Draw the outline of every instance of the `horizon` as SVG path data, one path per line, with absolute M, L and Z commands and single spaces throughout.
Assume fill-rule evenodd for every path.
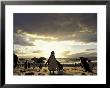
M 28 59 L 37 58 L 37 59 L 42 57 L 17 57 L 20 59 Z M 97 57 L 86 57 L 84 58 L 93 59 L 97 59 Z M 74 57 L 72 58 L 68 58 L 69 59 L 73 59 L 76 60 L 77 59 L 78 61 L 79 57 Z M 58 58 L 54 57 L 57 59 L 67 59 L 67 56 L 66 58 Z M 44 57 L 44 58 L 48 59 L 49 57 L 48 58 Z

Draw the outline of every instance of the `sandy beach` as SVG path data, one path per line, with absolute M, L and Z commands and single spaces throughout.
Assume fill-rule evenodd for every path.
M 71 65 L 67 64 L 68 65 L 63 66 L 63 70 L 59 71 L 55 71 L 55 73 L 54 74 L 50 74 L 49 69 L 48 71 L 48 67 L 43 66 L 42 69 L 39 69 L 39 67 L 35 67 L 33 70 L 33 67 L 27 68 L 29 69 L 24 69 L 24 67 L 19 67 L 21 68 L 17 67 L 15 68 L 14 71 L 14 75 L 21 75 L 19 76 L 26 75 L 37 75 L 35 76 L 42 75 L 97 75 L 97 68 L 98 67 L 94 66 L 93 71 L 93 73 L 85 72 L 85 71 L 82 67 L 78 66 L 75 67 Z

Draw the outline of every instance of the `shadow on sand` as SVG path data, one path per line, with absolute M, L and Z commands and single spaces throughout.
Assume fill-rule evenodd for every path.
M 48 74 L 50 75 L 71 75 L 73 74 L 69 74 L 65 73 L 62 69 L 61 71 L 59 71 L 53 74 L 51 73 Z

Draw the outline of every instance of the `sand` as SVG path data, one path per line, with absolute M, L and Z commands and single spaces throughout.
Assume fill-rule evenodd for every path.
M 20 67 L 20 68 L 17 67 L 15 68 L 13 73 L 15 74 L 13 75 L 21 75 L 19 76 L 26 75 L 37 75 L 35 76 L 42 75 L 97 75 L 97 70 L 96 65 L 93 69 L 93 73 L 85 72 L 85 70 L 83 68 L 79 67 L 68 67 L 70 66 L 63 67 L 63 70 L 59 71 L 55 71 L 55 73 L 54 74 L 50 74 L 49 69 L 48 71 L 48 67 L 44 67 L 46 66 L 42 67 L 42 69 L 40 69 L 37 67 L 36 67 L 33 69 L 32 67 L 27 69 L 24 69 L 24 67 Z

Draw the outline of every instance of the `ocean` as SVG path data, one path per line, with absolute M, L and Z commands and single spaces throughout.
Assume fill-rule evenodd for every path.
M 76 64 L 80 63 L 80 59 L 76 58 L 56 58 L 56 60 L 60 62 L 62 64 L 75 64 L 76 62 Z M 21 62 L 25 62 L 25 60 L 27 60 L 31 62 L 31 59 L 33 58 L 19 58 L 20 63 Z M 87 58 L 89 59 L 93 62 L 97 62 L 97 58 L 95 57 L 90 57 L 92 58 Z M 45 59 L 47 60 L 44 60 L 45 64 L 47 62 L 48 58 Z

